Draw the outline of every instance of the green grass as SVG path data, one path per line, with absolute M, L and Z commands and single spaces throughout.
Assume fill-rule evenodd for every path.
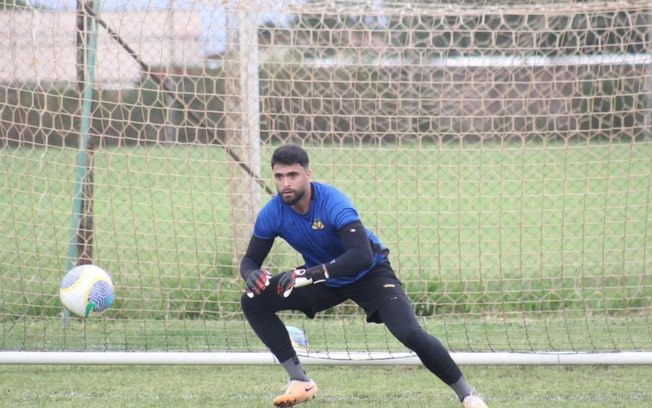
M 280 392 L 285 380 L 284 373 L 278 366 L 0 366 L 0 402 L 7 407 L 135 407 L 270 407 L 272 398 Z M 590 408 L 603 408 L 645 406 L 652 400 L 652 366 L 582 366 L 574 367 L 552 366 L 499 366 L 495 367 L 473 366 L 462 366 L 465 376 L 485 397 L 490 407 L 511 408 Z M 301 405 L 307 407 L 340 407 L 373 408 L 380 406 L 390 408 L 460 407 L 449 389 L 423 368 L 411 367 L 349 367 L 307 366 L 308 372 L 317 381 L 321 391 L 316 400 Z
M 31 349 L 47 351 L 74 350 L 124 351 L 245 351 L 262 352 L 266 349 L 256 337 L 242 316 L 238 315 L 230 319 L 143 320 L 119 318 L 71 319 L 67 327 L 62 324 L 61 319 L 27 318 L 4 322 L 0 327 L 0 339 L 4 350 L 18 350 Z M 526 319 L 522 316 L 507 317 L 438 316 L 420 320 L 425 328 L 440 339 L 451 351 L 480 351 L 484 352 L 508 350 L 521 352 L 558 350 L 567 351 L 594 351 L 645 350 L 650 341 L 649 319 L 644 316 L 614 317 L 569 315 L 564 316 L 532 317 Z M 389 334 L 383 325 L 365 324 L 361 316 L 342 317 L 337 319 L 326 317 L 309 320 L 297 314 L 287 314 L 283 316 L 286 324 L 302 327 L 308 338 L 311 352 L 341 351 L 362 352 L 369 350 L 379 351 L 406 352 L 405 347 Z
M 353 199 L 363 220 L 392 251 L 391 258 L 423 322 L 454 349 L 536 349 L 607 350 L 650 348 L 648 320 L 652 292 L 648 263 L 652 249 L 652 143 L 541 144 L 512 145 L 504 144 L 366 146 L 321 146 L 310 149 L 315 179 L 336 184 Z M 177 349 L 189 344 L 203 350 L 239 346 L 247 332 L 238 306 L 242 287 L 234 254 L 228 159 L 218 146 L 181 145 L 100 149 L 95 153 L 94 258 L 114 276 L 117 300 L 104 319 L 86 324 L 82 330 L 62 330 L 58 286 L 67 264 L 76 150 L 72 149 L 0 149 L 0 196 L 0 236 L 11 237 L 0 249 L 0 349 Z M 383 335 L 361 324 L 360 310 L 349 304 L 328 312 L 308 333 L 318 345 L 322 332 L 341 331 L 352 344 L 387 343 Z M 280 243 L 268 261 L 274 272 L 296 264 L 298 258 Z M 273 147 L 264 146 L 261 178 L 271 180 L 267 162 Z M 336 323 L 346 316 L 356 323 Z

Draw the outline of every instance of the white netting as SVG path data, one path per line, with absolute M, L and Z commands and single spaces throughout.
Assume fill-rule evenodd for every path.
M 0 6 L 0 146 L 2 235 L 9 238 L 0 250 L 0 348 L 4 350 L 261 351 L 263 347 L 242 319 L 238 301 L 243 287 L 236 269 L 256 211 L 273 193 L 268 163 L 271 152 L 281 142 L 302 143 L 310 152 L 316 179 L 337 185 L 355 201 L 364 223 L 380 235 L 424 325 L 455 351 L 650 351 L 652 164 L 652 79 L 650 45 L 651 12 L 648 2 L 467 1 L 463 2 L 230 2 L 226 8 L 208 1 L 102 2 L 98 10 L 89 2 L 76 13 L 75 2 L 54 1 Z M 381 326 L 365 325 L 360 309 L 347 302 L 309 322 L 289 313 L 287 322 L 304 328 L 314 351 L 404 351 Z M 113 275 L 117 300 L 103 318 L 62 324 L 58 288 L 67 267 L 93 260 Z M 267 262 L 273 271 L 295 265 L 298 258 L 281 242 Z

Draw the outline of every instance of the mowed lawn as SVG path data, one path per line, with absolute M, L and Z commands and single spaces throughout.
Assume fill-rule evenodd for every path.
M 270 407 L 272 398 L 281 392 L 286 378 L 280 366 L 0 366 L 0 407 L 86 407 Z M 652 403 L 652 366 L 467 366 L 461 366 L 470 381 L 485 397 L 490 408 L 580 408 L 645 407 Z M 301 405 L 302 407 L 411 408 L 430 407 L 451 408 L 460 406 L 449 389 L 423 368 L 399 366 L 345 366 L 307 366 L 308 370 L 321 389 L 317 399 Z

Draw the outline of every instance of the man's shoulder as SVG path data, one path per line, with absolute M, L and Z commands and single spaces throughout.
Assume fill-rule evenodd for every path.
M 323 196 L 332 196 L 330 195 L 339 196 L 344 196 L 344 193 L 342 192 L 337 188 L 329 184 L 324 183 L 320 182 L 312 182 L 315 191 L 319 194 Z
M 275 214 L 281 212 L 283 205 L 283 203 L 278 194 L 277 194 L 267 201 L 262 207 L 259 212 L 259 216 L 268 216 L 271 214 Z

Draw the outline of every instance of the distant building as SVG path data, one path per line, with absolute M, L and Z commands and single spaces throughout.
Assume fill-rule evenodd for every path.
M 0 53 L 0 82 L 61 82 L 76 81 L 76 17 L 74 12 L 30 11 L 0 13 L 0 48 L 6 51 Z M 161 66 L 182 64 L 187 65 L 201 64 L 204 59 L 200 41 L 200 13 L 196 11 L 176 11 L 172 21 L 167 11 L 156 10 L 147 12 L 103 13 L 102 17 L 113 30 L 119 33 L 123 40 L 148 64 Z M 141 69 L 133 58 L 103 30 L 99 29 L 98 41 L 96 82 L 104 86 L 123 86 L 137 81 L 141 75 Z

